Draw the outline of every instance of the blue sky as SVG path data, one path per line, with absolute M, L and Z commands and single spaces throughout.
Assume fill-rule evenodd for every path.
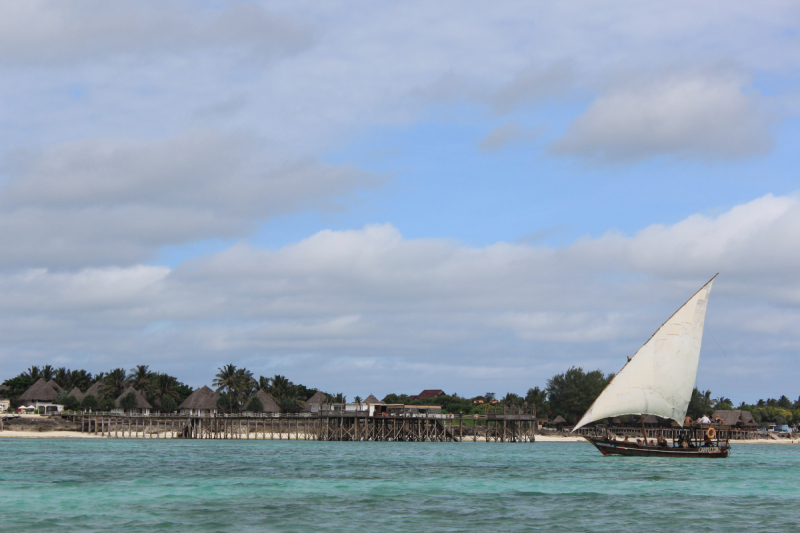
M 196 387 L 210 382 L 217 367 L 230 362 L 349 396 L 439 388 L 464 394 L 523 392 L 573 365 L 614 372 L 685 299 L 719 271 L 709 308 L 708 329 L 697 385 L 740 401 L 780 394 L 798 397 L 800 227 L 797 169 L 800 96 L 796 4 L 595 2 L 560 4 L 441 2 L 379 3 L 219 1 L 210 3 L 167 1 L 112 5 L 81 1 L 8 3 L 0 11 L 0 218 L 0 379 L 33 365 L 47 363 L 98 371 L 143 364 L 175 374 Z

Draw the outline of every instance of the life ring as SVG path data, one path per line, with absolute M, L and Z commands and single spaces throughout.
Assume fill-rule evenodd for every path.
M 716 432 L 714 428 L 713 427 L 708 429 L 706 433 L 708 437 L 712 439 L 715 438 L 716 434 Z

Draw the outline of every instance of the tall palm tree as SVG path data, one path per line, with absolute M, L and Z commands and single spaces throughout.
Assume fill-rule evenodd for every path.
M 76 387 L 80 390 L 85 392 L 88 388 L 93 382 L 92 374 L 82 369 L 80 370 L 75 370 L 70 373 L 70 380 L 71 384 L 70 391 L 72 387 Z
M 40 376 L 44 381 L 49 382 L 54 376 L 54 370 L 52 366 L 50 365 L 44 365 L 46 366 L 42 367 Z
M 212 382 L 213 386 L 217 387 L 217 392 L 223 391 L 227 393 L 229 397 L 232 397 L 232 393 L 236 386 L 237 379 L 238 379 L 236 366 L 232 364 L 228 364 L 221 368 L 218 368 L 218 372 Z M 229 406 L 229 410 L 233 409 Z
M 27 371 L 22 374 L 35 382 L 36 381 L 41 377 L 40 374 L 40 368 L 37 366 L 30 366 Z
M 54 374 L 54 379 L 56 383 L 62 387 L 65 391 L 69 391 L 72 389 L 71 376 L 71 371 L 63 367 L 59 367 Z
M 354 400 L 357 404 L 361 404 L 362 402 L 362 398 L 360 396 L 356 396 L 355 395 Z
M 263 376 L 259 377 L 258 385 L 259 389 L 265 391 L 265 392 L 269 392 L 271 385 L 271 379 Z
M 292 383 L 285 376 L 279 375 L 275 375 L 271 380 L 271 386 L 269 391 L 277 401 L 292 397 Z
M 177 400 L 180 396 L 178 390 L 178 381 L 175 377 L 165 374 L 157 374 L 153 381 L 153 387 L 156 395 L 162 402 L 166 398 L 170 398 L 173 400 Z
M 131 374 L 129 380 L 134 389 L 140 392 L 145 393 L 151 391 L 152 385 L 153 373 L 149 371 L 149 365 L 138 365 L 133 369 L 130 370 Z
M 107 373 L 107 374 L 103 380 L 103 385 L 101 389 L 103 395 L 112 399 L 116 399 L 123 391 L 129 382 L 129 378 L 126 372 L 123 368 L 116 368 Z

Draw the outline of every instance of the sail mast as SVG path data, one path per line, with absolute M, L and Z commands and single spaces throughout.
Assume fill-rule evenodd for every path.
M 583 416 L 573 431 L 589 423 L 605 418 L 632 414 L 641 415 L 649 414 L 672 419 L 681 425 L 695 384 L 708 297 L 716 274 L 666 321 L 630 359 L 613 379 Z

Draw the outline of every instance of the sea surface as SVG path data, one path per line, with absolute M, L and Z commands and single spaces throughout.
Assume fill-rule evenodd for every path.
M 722 460 L 603 457 L 588 444 L 564 443 L 505 444 L 501 443 L 416 443 L 58 439 L 7 439 L 0 439 L 0 531 L 94 531 L 291 532 L 604 531 L 644 533 L 669 532 L 800 531 L 800 446 L 735 445 L 731 457 Z

